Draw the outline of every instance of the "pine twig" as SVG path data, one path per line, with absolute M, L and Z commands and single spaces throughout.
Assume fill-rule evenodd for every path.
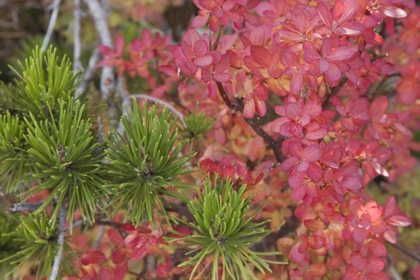
M 26 203 L 14 204 L 11 206 L 9 210 L 12 212 L 30 211 L 34 211 L 38 209 L 43 203 L 43 201 L 39 202 L 31 203 Z
M 49 280 L 56 280 L 59 271 L 60 263 L 61 258 L 64 244 L 64 234 L 65 230 L 64 229 L 64 225 L 66 218 L 66 209 L 62 206 L 60 209 L 59 213 L 58 234 L 58 238 L 57 242 L 59 247 L 58 247 L 56 255 L 54 259 L 53 267 L 51 273 Z
M 45 52 L 47 48 L 51 38 L 55 26 L 59 11 L 59 8 L 61 0 L 54 0 L 53 5 L 52 3 L 53 11 L 50 18 L 49 24 L 47 30 L 47 32 L 44 38 L 42 46 L 42 51 Z

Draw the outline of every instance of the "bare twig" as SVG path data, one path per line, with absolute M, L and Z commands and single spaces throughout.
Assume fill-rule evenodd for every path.
M 103 150 L 104 144 L 104 138 L 103 125 L 102 118 L 100 117 L 98 117 L 98 143 L 100 144 L 95 150 L 95 151 L 97 154 L 101 154 Z
M 56 255 L 54 259 L 53 267 L 51 273 L 49 280 L 54 280 L 57 278 L 59 270 L 61 257 L 64 243 L 64 234 L 65 230 L 64 229 L 64 225 L 66 218 L 66 210 L 63 206 L 60 208 L 59 215 L 58 234 L 58 238 L 57 242 L 59 247 L 58 247 Z
M 126 107 L 130 107 L 130 102 L 132 98 L 149 100 L 159 104 L 163 105 L 178 116 L 179 119 L 186 128 L 186 124 L 184 118 L 184 117 L 181 112 L 180 112 L 174 107 L 170 104 L 160 99 L 150 96 L 142 94 L 133 94 L 124 98 L 123 103 L 123 116 L 127 115 Z M 121 122 L 120 121 L 117 130 L 121 135 L 124 131 L 124 128 Z
M 52 5 L 53 11 L 51 15 L 47 31 L 46 35 L 45 35 L 42 47 L 42 50 L 45 52 L 47 48 L 49 43 L 55 26 L 59 11 L 59 8 L 61 0 L 54 0 L 53 4 Z
M 108 27 L 106 14 L 100 3 L 96 0 L 83 0 L 87 5 L 92 16 L 93 17 L 95 26 L 99 34 L 102 44 L 108 46 L 112 48 L 113 44 L 110 32 Z M 102 97 L 106 100 L 114 88 L 115 83 L 113 67 L 106 66 L 102 68 L 100 90 L 101 88 Z
M 90 57 L 88 67 L 84 73 L 81 83 L 76 91 L 76 97 L 78 97 L 83 93 L 85 92 L 88 86 L 89 82 L 93 79 L 95 72 L 97 63 L 99 59 L 99 52 L 96 48 Z
M 341 80 L 339 84 L 330 91 L 328 93 L 325 99 L 322 104 L 322 107 L 324 110 L 328 108 L 329 107 L 334 96 L 336 96 L 338 93 L 346 83 L 348 81 L 347 78 L 345 78 Z
M 80 26 L 81 22 L 81 15 L 80 0 L 74 0 L 74 13 L 73 11 L 74 17 L 74 60 L 73 65 L 74 69 L 74 73 L 76 73 L 79 71 L 83 71 L 83 67 L 81 61 L 81 49 L 82 51 L 81 42 L 81 36 L 80 34 L 81 30 Z
M 93 247 L 96 248 L 98 248 L 100 243 L 100 241 L 101 241 L 105 231 L 103 230 L 105 230 L 105 226 L 103 225 L 100 226 L 100 227 L 98 236 L 95 242 Z
M 420 262 L 420 256 L 413 252 L 401 245 L 397 243 L 394 244 L 390 243 L 392 246 L 399 250 L 406 255 L 410 257 L 418 262 Z
M 43 203 L 43 201 L 39 202 L 33 203 L 28 203 L 14 204 L 10 207 L 10 211 L 12 212 L 29 211 L 34 211 L 38 209 Z
M 285 158 L 281 151 L 282 141 L 276 141 L 260 126 L 258 122 L 258 118 L 255 116 L 251 118 L 244 118 L 246 122 L 259 136 L 263 138 L 265 142 L 273 151 L 277 161 L 281 163 Z M 220 82 L 216 82 L 220 94 L 225 101 L 226 104 L 233 112 L 238 111 L 243 112 L 244 106 L 242 99 L 236 99 L 237 104 L 233 104 L 229 99 L 224 89 L 222 84 Z

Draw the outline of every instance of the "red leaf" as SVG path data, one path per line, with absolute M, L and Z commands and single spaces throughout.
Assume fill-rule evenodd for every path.
M 127 257 L 127 252 L 126 248 L 122 247 L 112 252 L 112 260 L 114 264 L 120 264 L 126 261 Z
M 89 252 L 81 258 L 81 261 L 83 265 L 96 264 L 103 262 L 106 258 L 104 253 L 95 249 Z
M 124 241 L 121 235 L 118 230 L 114 229 L 110 229 L 107 233 L 108 237 L 112 243 L 113 242 L 117 247 L 120 247 L 124 245 Z

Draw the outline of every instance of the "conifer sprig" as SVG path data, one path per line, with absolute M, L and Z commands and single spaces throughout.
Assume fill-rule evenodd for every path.
M 73 73 L 70 59 L 65 57 L 60 60 L 56 54 L 57 50 L 50 47 L 45 54 L 38 47 L 34 50 L 31 57 L 25 60 L 24 64 L 19 62 L 20 70 L 12 69 L 19 78 L 16 82 L 16 85 L 3 86 L 2 90 L 3 100 L 2 107 L 13 107 L 13 110 L 25 117 L 29 117 L 29 111 L 37 119 L 43 119 L 50 118 L 50 109 L 54 112 L 55 117 L 58 110 L 58 100 L 62 99 L 66 101 L 73 98 L 78 85 L 77 81 L 78 75 Z
M 89 119 L 84 119 L 84 106 L 78 101 L 74 102 L 72 98 L 67 101 L 59 100 L 59 113 L 58 120 L 51 120 L 39 121 L 30 113 L 30 119 L 25 119 L 28 127 L 28 133 L 25 138 L 30 147 L 28 151 L 29 157 L 28 165 L 33 169 L 32 179 L 37 180 L 38 184 L 27 192 L 34 193 L 43 190 L 51 191 L 43 204 L 37 211 L 38 213 L 44 210 L 55 198 L 57 206 L 51 217 L 55 223 L 58 214 L 58 209 L 66 201 L 68 212 L 68 217 L 71 224 L 74 211 L 79 209 L 83 218 L 91 223 L 95 222 L 95 212 L 98 206 L 101 206 L 105 195 L 109 194 L 109 190 L 103 187 L 104 183 L 103 176 L 105 170 L 102 163 L 104 153 L 98 154 L 96 149 L 98 145 L 92 131 L 92 125 Z
M 265 224 L 269 223 L 269 220 L 258 223 L 251 221 L 263 208 L 265 203 L 257 209 L 250 215 L 249 211 L 252 205 L 252 196 L 243 199 L 246 188 L 245 184 L 237 191 L 233 189 L 232 183 L 229 178 L 227 181 L 219 180 L 215 177 L 213 186 L 212 182 L 208 177 L 204 184 L 204 190 L 197 188 L 198 196 L 188 204 L 188 209 L 195 219 L 195 223 L 185 223 L 195 231 L 192 235 L 185 236 L 181 238 L 168 238 L 169 241 L 185 241 L 184 247 L 193 248 L 187 255 L 194 255 L 178 266 L 192 268 L 190 279 L 199 278 L 212 264 L 211 273 L 211 280 L 219 279 L 219 264 L 221 260 L 222 272 L 222 279 L 257 279 L 250 264 L 254 265 L 261 273 L 271 272 L 268 263 L 280 264 L 280 262 L 266 260 L 260 257 L 279 254 L 275 252 L 263 253 L 254 252 L 248 247 L 262 239 L 277 229 L 266 229 Z M 199 265 L 203 266 L 199 272 Z
M 35 275 L 35 279 L 42 279 L 42 278 L 50 275 L 55 254 L 58 247 L 57 242 L 58 233 L 57 226 L 52 222 L 45 212 L 38 214 L 31 213 L 27 215 L 23 215 L 19 217 L 20 223 L 16 230 L 1 236 L 12 237 L 15 242 L 22 244 L 15 254 L 1 260 L 2 263 L 9 263 L 12 267 L 10 274 L 16 271 L 23 271 L 24 266 L 29 264 L 31 267 L 36 268 Z M 28 271 L 26 269 L 26 273 L 22 274 L 20 279 L 22 279 Z
M 110 163 L 108 172 L 111 177 L 107 187 L 117 192 L 110 205 L 115 205 L 114 213 L 122 209 L 131 209 L 131 220 L 137 226 L 143 218 L 147 218 L 151 223 L 155 223 L 154 210 L 165 215 L 163 195 L 178 196 L 167 187 L 172 186 L 176 179 L 187 171 L 184 165 L 190 159 L 191 155 L 180 156 L 181 152 L 185 146 L 186 141 L 177 141 L 178 131 L 176 127 L 176 117 L 165 108 L 158 114 L 157 105 L 152 106 L 149 110 L 145 101 L 142 113 L 137 103 L 133 99 L 133 109 L 127 109 L 127 116 L 123 116 L 121 121 L 126 133 L 125 137 L 116 132 L 107 140 L 109 148 L 106 152 Z
M 0 115 L 0 187 L 7 193 L 9 193 L 17 190 L 24 180 L 27 170 L 25 164 L 26 154 L 24 148 L 25 144 L 24 133 L 25 124 L 21 122 L 17 116 L 12 116 L 9 111 L 6 111 L 5 115 Z

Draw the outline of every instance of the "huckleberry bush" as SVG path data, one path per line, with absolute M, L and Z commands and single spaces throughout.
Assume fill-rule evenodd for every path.
M 68 280 L 85 279 L 359 279 L 420 278 L 419 258 L 414 251 L 418 248 L 418 189 L 402 187 L 401 181 L 417 166 L 420 90 L 419 34 L 420 10 L 416 0 L 367 0 L 312 1 L 278 0 L 196 0 L 181 6 L 181 11 L 197 11 L 177 42 L 172 42 L 184 24 L 171 26 L 172 34 L 163 34 L 163 21 L 175 23 L 170 16 L 176 5 L 172 1 L 156 0 L 149 3 L 128 4 L 130 15 L 126 22 L 112 18 L 113 13 L 121 17 L 121 10 L 111 12 L 113 44 L 105 44 L 104 26 L 95 26 L 101 37 L 97 50 L 102 56 L 101 60 L 84 71 L 73 73 L 70 59 L 59 57 L 52 47 L 43 52 L 37 47 L 23 63 L 12 69 L 16 79 L 0 86 L 0 198 L 11 203 L 10 213 L 1 214 L 1 268 L 7 263 L 8 278 L 31 277 L 37 279 L 61 277 Z M 96 86 L 84 86 L 92 79 L 100 84 L 99 88 L 113 87 L 106 100 L 95 100 Z M 115 79 L 101 80 L 90 74 L 95 71 L 114 71 Z M 91 24 L 107 23 L 96 19 L 107 13 L 99 11 Z M 92 13 L 93 0 L 85 3 Z M 65 251 L 60 265 L 61 248 Z

